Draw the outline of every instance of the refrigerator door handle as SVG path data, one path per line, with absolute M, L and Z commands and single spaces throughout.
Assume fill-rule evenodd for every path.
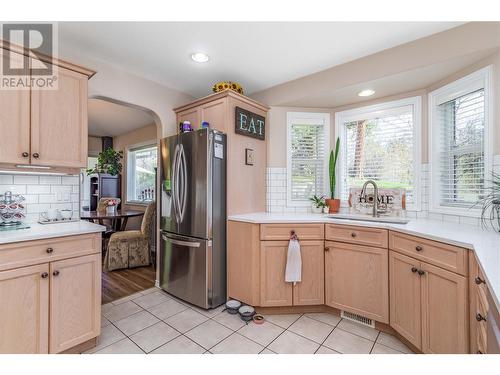
M 178 224 L 180 220 L 179 213 L 179 200 L 178 196 L 179 180 L 179 145 L 176 145 L 174 153 L 174 157 L 172 169 L 172 202 L 176 221 Z
M 179 203 L 180 203 L 180 219 L 181 223 L 183 221 L 186 208 L 187 198 L 187 186 L 188 182 L 187 169 L 187 165 L 186 158 L 183 146 L 181 144 L 180 153 L 180 158 L 179 165 L 182 166 L 182 198 Z
M 201 246 L 199 242 L 195 242 L 183 241 L 170 238 L 164 235 L 162 235 L 162 237 L 164 240 L 177 245 L 189 247 L 198 248 Z

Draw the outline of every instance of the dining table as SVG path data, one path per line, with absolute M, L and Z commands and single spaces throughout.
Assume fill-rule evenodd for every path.
M 110 226 L 113 232 L 125 230 L 129 218 L 143 216 L 145 212 L 141 211 L 135 210 L 120 209 L 120 210 L 109 211 L 105 210 L 101 211 L 81 211 L 80 218 L 91 222 L 97 222 L 101 225 L 105 225 L 103 220 L 109 220 L 111 225 Z

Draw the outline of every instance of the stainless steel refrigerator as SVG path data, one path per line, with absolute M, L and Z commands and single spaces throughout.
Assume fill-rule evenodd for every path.
M 161 217 L 160 286 L 169 293 L 183 300 L 204 308 L 212 308 L 220 305 L 226 301 L 226 135 L 214 130 L 204 129 L 161 139 Z

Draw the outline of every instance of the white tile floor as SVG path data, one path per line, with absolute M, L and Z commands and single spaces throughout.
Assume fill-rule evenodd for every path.
M 223 307 L 207 311 L 190 305 L 156 288 L 152 288 L 102 306 L 102 331 L 98 346 L 86 353 L 119 354 L 140 354 L 149 353 L 156 354 L 181 353 L 248 354 L 292 354 L 328 354 L 351 353 L 394 354 L 411 353 L 411 350 L 395 337 L 371 328 L 348 321 L 327 313 L 272 315 L 266 316 L 266 321 L 261 326 L 253 323 L 246 324 L 237 316 L 223 311 Z

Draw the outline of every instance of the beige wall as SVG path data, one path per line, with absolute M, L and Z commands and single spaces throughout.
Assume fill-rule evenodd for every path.
M 127 148 L 136 145 L 140 145 L 150 141 L 155 144 L 161 136 L 161 132 L 154 123 L 118 136 L 113 137 L 113 148 L 118 151 L 123 151 L 124 155 L 123 161 L 122 180 L 121 182 L 122 186 L 122 201 L 124 202 L 123 207 L 125 209 L 145 211 L 145 205 L 130 204 L 126 204 L 127 190 Z M 127 224 L 127 230 L 139 229 L 142 221 L 142 217 L 130 218 Z
M 455 73 L 444 79 L 420 90 L 405 92 L 387 97 L 362 102 L 334 108 L 317 108 L 287 107 L 273 106 L 269 113 L 268 138 L 268 167 L 286 167 L 286 113 L 290 111 L 305 112 L 327 112 L 331 113 L 331 137 L 330 144 L 332 145 L 335 138 L 335 113 L 346 110 L 384 102 L 416 96 L 422 96 L 422 112 L 421 116 L 422 122 L 421 126 L 422 134 L 422 162 L 427 164 L 429 151 L 428 146 L 428 93 L 444 85 L 456 80 L 488 65 L 492 65 L 493 69 L 493 75 L 492 79 L 493 83 L 494 117 L 492 120 L 494 128 L 494 154 L 500 154 L 500 51 L 491 56 L 460 71 Z

